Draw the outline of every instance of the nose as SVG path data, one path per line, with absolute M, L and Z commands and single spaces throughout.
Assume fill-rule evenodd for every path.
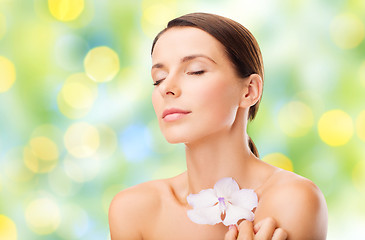
M 171 96 L 176 97 L 180 96 L 181 92 L 180 84 L 179 83 L 179 79 L 177 75 L 176 74 L 174 75 L 170 73 L 165 79 L 165 80 L 161 82 L 160 87 L 160 92 L 163 97 Z

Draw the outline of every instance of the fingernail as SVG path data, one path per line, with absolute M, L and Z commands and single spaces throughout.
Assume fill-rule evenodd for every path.
M 229 230 L 233 229 L 235 226 L 236 225 L 229 225 Z

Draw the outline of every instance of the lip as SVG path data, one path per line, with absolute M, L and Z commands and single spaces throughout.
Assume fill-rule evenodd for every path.
M 175 120 L 180 118 L 187 114 L 191 113 L 191 111 L 179 109 L 177 108 L 169 108 L 171 109 L 167 109 L 163 112 L 162 117 L 165 120 L 167 120 L 167 118 L 172 118 L 168 120 Z M 173 114 L 174 116 L 174 117 L 172 116 Z

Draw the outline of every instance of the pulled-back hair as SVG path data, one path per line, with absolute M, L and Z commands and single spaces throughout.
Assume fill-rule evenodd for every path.
M 249 76 L 252 74 L 258 74 L 264 80 L 264 70 L 262 56 L 258 43 L 252 34 L 243 26 L 237 22 L 227 18 L 218 15 L 205 13 L 190 13 L 174 19 L 169 22 L 166 28 L 159 33 L 155 38 L 152 45 L 151 54 L 152 54 L 155 45 L 161 35 L 170 28 L 177 27 L 193 27 L 198 28 L 208 33 L 220 42 L 224 47 L 227 55 L 231 62 L 232 62 L 238 76 L 244 78 Z M 249 111 L 248 120 L 252 121 L 256 115 L 261 99 L 261 97 L 256 104 L 250 107 Z M 260 156 L 257 149 L 251 138 L 249 136 L 249 146 L 252 152 L 258 157 Z

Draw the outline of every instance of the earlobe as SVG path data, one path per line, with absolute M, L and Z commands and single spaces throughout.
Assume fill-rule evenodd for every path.
M 258 74 L 252 74 L 247 78 L 249 79 L 243 80 L 247 82 L 246 83 L 243 90 L 244 90 L 242 96 L 240 103 L 240 107 L 246 108 L 250 107 L 254 105 L 260 100 L 262 93 L 263 84 L 262 79 Z

